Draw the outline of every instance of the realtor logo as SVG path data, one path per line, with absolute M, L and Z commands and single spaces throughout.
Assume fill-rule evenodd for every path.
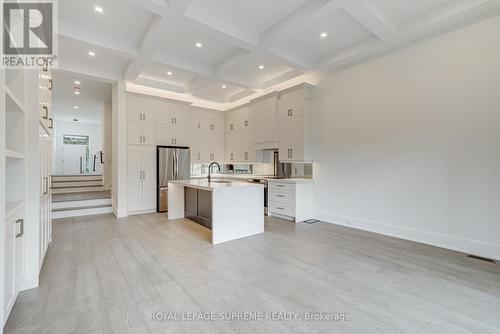
M 19 1 L 15 2 L 3 2 L 3 57 L 2 66 L 15 67 L 38 66 L 46 67 L 53 64 L 54 60 L 58 57 L 54 56 L 56 38 L 54 37 L 55 29 L 55 3 L 52 1 L 39 2 L 31 1 Z

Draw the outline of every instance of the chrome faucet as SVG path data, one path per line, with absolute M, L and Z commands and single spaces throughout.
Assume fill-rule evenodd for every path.
M 209 165 L 208 170 L 208 181 L 210 184 L 211 180 L 211 168 L 214 164 L 215 165 L 218 167 L 218 171 L 219 173 L 221 172 L 221 168 L 219 164 L 217 162 L 213 162 Z

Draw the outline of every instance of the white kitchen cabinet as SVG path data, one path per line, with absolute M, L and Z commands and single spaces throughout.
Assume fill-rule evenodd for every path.
M 255 149 L 274 149 L 278 147 L 277 124 L 277 93 L 271 94 L 253 101 L 252 102 L 252 111 L 254 119 L 252 129 L 251 127 L 253 145 Z
M 128 133 L 127 131 L 128 143 L 130 145 L 155 145 L 156 140 L 155 133 L 156 131 L 154 123 L 145 122 L 129 121 L 128 124 Z
M 156 145 L 171 146 L 188 147 L 191 141 L 190 139 L 192 131 L 190 128 L 182 128 L 176 127 L 169 125 L 158 124 L 156 128 Z
M 312 181 L 300 180 L 291 180 L 286 182 L 279 180 L 268 180 L 268 211 L 269 215 L 291 220 L 295 222 L 301 222 L 306 220 L 313 219 L 313 206 L 314 186 Z
M 279 158 L 281 162 L 290 161 L 301 161 L 305 160 L 304 149 L 304 120 L 300 118 L 286 121 L 281 121 L 278 126 L 279 142 Z
M 307 84 L 298 85 L 280 93 L 280 97 L 278 101 L 278 139 L 279 157 L 281 162 L 301 162 L 313 160 L 313 145 L 312 141 L 313 129 L 313 124 L 312 95 L 313 87 Z
M 128 162 L 127 167 L 128 165 L 128 208 L 129 214 L 149 212 L 154 212 L 156 205 L 156 152 L 154 148 L 143 148 L 138 146 L 136 147 L 129 147 L 127 156 Z

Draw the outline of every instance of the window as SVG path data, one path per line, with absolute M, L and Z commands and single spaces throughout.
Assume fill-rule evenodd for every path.
M 89 145 L 89 136 L 79 135 L 69 135 L 65 134 L 64 136 L 63 134 L 63 144 L 76 145 Z

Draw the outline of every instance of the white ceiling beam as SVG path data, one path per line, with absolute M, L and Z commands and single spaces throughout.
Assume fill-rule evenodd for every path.
M 203 77 L 209 78 L 213 78 L 213 72 L 210 66 L 191 61 L 185 58 L 172 54 L 162 51 L 157 51 L 151 58 L 151 60 L 164 65 L 170 66 L 193 73 Z
M 277 76 L 273 78 L 263 82 L 262 86 L 263 90 L 271 87 L 277 84 L 287 81 L 303 74 L 305 74 L 299 70 L 295 69 L 292 69 L 292 70 Z
M 192 0 L 168 0 L 168 5 L 170 9 L 178 13 L 186 13 L 184 12 L 188 9 L 192 2 Z
M 346 1 L 343 9 L 356 20 L 376 36 L 383 41 L 389 41 L 397 37 L 397 29 L 386 19 L 382 17 L 381 13 L 374 7 L 369 8 L 366 2 L 357 0 L 352 0 L 350 1 Z
M 59 59 L 58 66 L 57 70 L 76 74 L 81 75 L 88 78 L 97 79 L 109 82 L 116 82 L 122 80 L 122 73 L 117 73 L 113 71 L 108 71 L 96 68 L 92 66 L 88 66 L 77 62 L 72 61 L 68 61 L 64 59 Z
M 338 64 L 346 61 L 375 48 L 379 48 L 384 45 L 380 39 L 376 37 L 373 37 L 366 40 L 356 44 L 337 52 L 334 52 L 325 56 L 318 60 L 316 67 L 319 69 L 331 68 L 336 66 Z
M 230 95 L 229 102 L 231 102 L 231 103 L 239 100 L 243 98 L 247 97 L 256 93 L 256 91 L 252 90 L 245 90 L 243 91 L 238 93 L 231 96 Z
M 153 14 L 160 15 L 167 9 L 167 5 L 165 2 L 156 0 L 123 0 L 126 2 L 139 8 L 149 12 Z
M 300 6 L 287 16 L 263 32 L 259 37 L 259 44 L 264 49 L 269 49 L 277 45 L 285 32 L 299 25 L 309 18 L 309 16 L 331 2 L 333 0 L 308 0 L 307 2 Z
M 162 89 L 175 92 L 184 94 L 186 93 L 186 89 L 182 86 L 177 85 L 157 80 L 145 77 L 139 76 L 135 81 L 135 83 L 139 85 L 148 86 L 154 88 Z

